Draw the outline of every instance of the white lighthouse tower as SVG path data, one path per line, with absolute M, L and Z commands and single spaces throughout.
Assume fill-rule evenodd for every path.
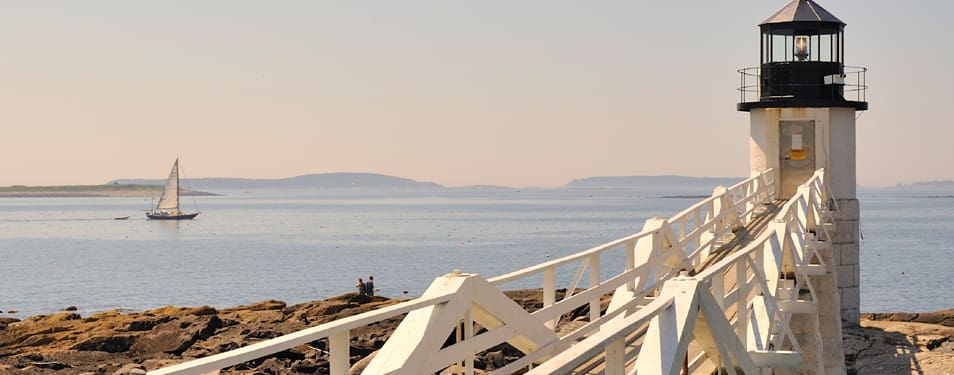
M 859 206 L 856 194 L 856 114 L 868 108 L 865 96 L 865 68 L 849 67 L 844 64 L 846 46 L 843 22 L 812 0 L 794 0 L 759 25 L 761 32 L 761 66 L 742 70 L 741 100 L 737 110 L 750 113 L 750 172 L 755 175 L 771 168 L 775 170 L 779 196 L 784 199 L 792 196 L 799 185 L 811 177 L 816 169 L 825 167 L 830 183 L 831 198 L 837 203 L 836 235 L 830 239 L 831 249 L 826 260 L 833 272 L 830 282 L 837 282 L 837 294 L 830 296 L 832 304 L 840 302 L 840 317 L 844 324 L 857 325 L 859 321 Z M 839 314 L 837 305 L 831 314 Z

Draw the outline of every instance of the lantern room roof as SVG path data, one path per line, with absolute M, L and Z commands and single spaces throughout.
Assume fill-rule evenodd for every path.
M 760 26 L 765 25 L 772 24 L 796 22 L 813 22 L 836 23 L 843 26 L 846 24 L 812 0 L 793 0 L 793 1 L 761 23 Z

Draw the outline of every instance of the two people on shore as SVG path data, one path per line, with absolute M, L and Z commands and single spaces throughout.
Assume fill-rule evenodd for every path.
M 375 291 L 374 282 L 373 276 L 369 276 L 368 281 L 364 282 L 362 278 L 359 278 L 356 286 L 359 294 L 363 295 L 374 296 Z

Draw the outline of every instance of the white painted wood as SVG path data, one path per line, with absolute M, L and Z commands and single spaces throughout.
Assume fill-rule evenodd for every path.
M 625 357 L 624 353 L 625 345 L 625 338 L 619 338 L 607 344 L 604 350 L 604 360 L 605 368 L 604 375 L 625 375 Z
M 754 373 L 755 366 L 747 355 L 746 349 L 738 336 L 734 335 L 732 326 L 726 318 L 721 308 L 716 302 L 714 297 L 710 292 L 703 289 L 698 292 L 700 308 L 700 313 L 704 318 L 710 333 L 719 345 L 718 348 L 720 356 L 723 360 L 718 362 L 729 364 L 742 368 L 746 374 Z M 728 366 L 729 373 L 735 373 L 733 366 Z
M 230 351 L 199 359 L 148 372 L 152 375 L 182 374 L 197 375 L 253 360 L 317 340 L 327 338 L 337 333 L 346 332 L 352 329 L 413 311 L 420 308 L 445 303 L 452 296 L 436 296 L 427 298 L 422 298 L 396 305 L 390 306 L 374 311 L 345 318 L 293 333 L 273 339 L 268 340 Z
M 436 295 L 454 295 L 447 303 L 428 307 L 410 312 L 364 371 L 369 374 L 420 374 L 427 373 L 438 364 L 449 365 L 457 361 L 435 356 L 446 339 L 458 325 L 466 310 L 470 308 L 470 301 L 473 294 L 470 281 L 474 276 L 465 274 L 450 274 L 437 278 L 424 293 L 425 297 Z
M 802 363 L 802 353 L 794 351 L 750 351 L 749 356 L 756 367 L 767 368 L 792 368 L 799 367 Z
M 590 256 L 589 262 L 590 268 L 588 272 L 589 280 L 589 287 L 594 288 L 600 286 L 600 259 L 598 253 Z M 603 296 L 597 296 L 590 301 L 589 308 L 589 317 L 590 321 L 595 321 L 599 319 L 601 312 L 600 298 Z
M 814 291 L 807 274 L 821 271 L 815 238 L 808 238 L 807 224 L 822 217 L 820 207 L 826 206 L 825 170 L 819 170 L 775 216 L 782 221 L 770 224 L 751 244 L 706 269 L 693 278 L 673 278 L 679 270 L 699 264 L 722 228 L 731 228 L 749 220 L 761 204 L 774 199 L 776 186 L 773 170 L 768 170 L 697 204 L 670 219 L 650 218 L 641 232 L 572 255 L 487 280 L 475 275 L 455 273 L 438 278 L 420 299 L 333 322 L 229 352 L 152 372 L 158 374 L 199 374 L 254 359 L 318 339 L 329 338 L 332 358 L 347 357 L 347 336 L 352 329 L 407 313 L 407 317 L 365 372 L 369 374 L 413 374 L 435 372 L 451 364 L 460 363 L 466 372 L 473 372 L 473 354 L 506 341 L 526 354 L 494 374 L 509 374 L 541 361 L 533 373 L 544 373 L 549 368 L 562 369 L 600 355 L 614 363 L 625 356 L 617 341 L 651 321 L 636 361 L 641 373 L 678 373 L 695 332 L 713 362 L 733 363 L 748 373 L 757 373 L 753 360 L 774 366 L 788 365 L 800 347 L 788 327 L 791 313 L 816 314 Z M 544 308 L 530 314 L 504 295 L 498 286 L 531 277 L 544 288 Z M 555 271 L 563 266 L 576 267 L 581 278 L 584 269 L 590 282 L 586 290 L 555 301 Z M 555 335 L 550 324 L 561 315 L 585 305 L 591 305 L 591 322 L 561 337 Z M 778 279 L 785 263 L 795 264 L 799 282 L 795 287 Z M 613 253 L 626 258 L 624 265 L 600 265 L 599 257 Z M 599 315 L 598 300 L 605 293 L 615 293 L 606 315 Z M 440 348 L 445 338 L 463 323 L 460 341 L 446 348 Z M 620 267 L 619 273 L 605 280 L 600 277 L 603 266 Z M 812 300 L 798 300 L 797 289 L 808 287 Z M 775 351 L 786 339 L 795 349 L 790 353 Z M 474 336 L 472 321 L 490 330 Z M 726 282 L 734 279 L 736 286 L 726 294 Z M 742 341 L 750 342 L 755 351 L 746 350 Z M 651 298 L 656 289 L 661 297 Z M 739 331 L 733 333 L 733 320 Z
M 810 265 L 798 265 L 797 268 L 802 274 L 810 276 L 822 276 L 826 274 L 827 270 L 827 266 L 822 264 L 823 265 L 814 265 L 808 264 Z
M 675 278 L 667 282 L 662 298 L 672 298 L 674 302 L 669 308 L 663 310 L 651 321 L 635 364 L 636 372 L 642 374 L 662 374 L 677 375 L 681 370 L 682 363 L 687 353 L 689 340 L 692 335 L 698 311 L 696 290 L 700 284 L 696 278 Z
M 644 325 L 665 310 L 671 310 L 674 300 L 671 296 L 657 299 L 633 315 L 626 317 L 622 324 L 612 330 L 603 330 L 588 337 L 581 342 L 565 350 L 550 360 L 539 365 L 526 374 L 530 375 L 559 374 L 566 374 L 600 353 L 608 343 L 624 338 L 630 333 L 639 327 Z
M 330 373 L 333 375 L 348 375 L 350 368 L 350 336 L 348 331 L 342 331 L 329 336 L 329 357 Z
M 464 326 L 464 340 L 470 341 L 474 336 L 474 321 L 471 310 L 465 313 Z M 474 357 L 479 351 L 476 349 L 472 348 L 470 352 L 466 353 L 464 367 L 464 369 L 467 375 L 473 375 L 475 370 L 474 363 Z
M 555 274 L 556 272 L 555 268 L 551 268 L 544 271 L 543 290 L 543 303 L 544 307 L 549 307 L 556 303 L 555 291 L 556 287 L 556 278 Z M 546 326 L 552 330 L 556 327 L 557 319 L 552 319 L 545 322 Z

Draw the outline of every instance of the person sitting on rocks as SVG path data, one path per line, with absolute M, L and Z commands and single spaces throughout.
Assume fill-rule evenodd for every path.
M 366 285 L 360 277 L 356 286 L 360 295 L 367 295 L 367 289 Z

